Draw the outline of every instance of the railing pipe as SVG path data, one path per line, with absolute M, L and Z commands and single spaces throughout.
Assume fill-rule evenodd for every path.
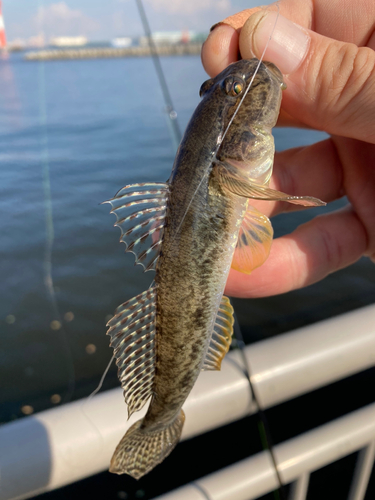
M 274 452 L 278 465 L 278 469 L 285 485 L 305 476 L 302 486 L 307 486 L 307 474 L 338 460 L 363 447 L 375 438 L 375 403 L 374 403 L 278 445 L 274 446 Z M 277 488 L 276 476 L 270 456 L 266 450 L 255 455 L 200 479 L 194 483 L 206 491 L 210 500 L 253 500 Z M 179 500 L 187 497 L 185 492 L 192 491 L 192 485 L 188 485 L 157 498 L 156 500 Z
M 310 477 L 310 473 L 309 472 L 305 472 L 291 485 L 288 500 L 306 500 L 309 482 Z
M 0 500 L 10 500 L 21 499 L 68 484 L 106 469 L 113 451 L 128 427 L 143 415 L 145 410 L 136 414 L 128 421 L 121 388 L 96 395 L 93 399 L 75 402 L 0 426 Z M 253 384 L 263 408 L 269 407 L 375 365 L 375 305 L 356 311 L 245 347 L 245 354 L 251 369 Z M 255 406 L 252 402 L 248 382 L 240 369 L 241 357 L 235 351 L 228 354 L 222 365 L 222 372 L 203 372 L 197 382 L 184 406 L 186 421 L 182 438 L 188 438 L 206 432 L 255 412 Z M 304 470 L 300 470 L 289 482 L 295 480 Z
M 359 452 L 351 486 L 348 498 L 348 500 L 364 500 L 368 483 L 370 477 L 374 462 L 375 454 L 375 441 L 372 441 L 368 446 L 364 448 Z

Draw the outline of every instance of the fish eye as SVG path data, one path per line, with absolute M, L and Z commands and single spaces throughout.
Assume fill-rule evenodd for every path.
M 232 90 L 235 95 L 239 95 L 242 91 L 243 89 L 243 85 L 239 82 L 234 82 L 233 87 L 232 85 Z
M 223 87 L 225 91 L 228 95 L 235 96 L 237 96 L 241 94 L 243 90 L 245 85 L 244 82 L 238 79 L 234 79 L 231 75 L 231 77 L 226 78 L 223 83 Z

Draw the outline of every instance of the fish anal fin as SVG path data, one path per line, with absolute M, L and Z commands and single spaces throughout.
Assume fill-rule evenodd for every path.
M 326 203 L 316 198 L 308 196 L 293 196 L 267 187 L 269 186 L 252 183 L 244 177 L 228 169 L 222 165 L 217 165 L 215 168 L 215 175 L 219 176 L 219 181 L 222 187 L 226 189 L 232 193 L 242 197 L 260 200 L 271 201 L 285 201 L 294 204 L 306 206 L 324 206 Z
M 121 235 L 120 242 L 126 243 L 126 252 L 132 252 L 136 258 L 136 264 L 142 265 L 145 271 L 154 270 L 160 251 L 169 190 L 168 183 L 155 183 L 143 183 L 130 185 L 126 186 L 119 191 L 113 199 L 103 203 L 109 203 L 113 209 L 110 211 L 116 215 L 117 220 L 115 225 L 119 227 L 121 231 Z
M 220 370 L 222 361 L 229 349 L 232 340 L 234 319 L 233 314 L 233 308 L 228 297 L 223 296 L 220 305 L 215 322 L 213 331 L 202 369 L 206 371 L 211 370 Z
M 155 370 L 155 288 L 151 288 L 121 305 L 117 309 L 114 316 L 106 325 L 110 327 L 107 333 L 111 338 L 110 345 L 114 350 L 114 354 L 118 368 L 118 377 L 122 386 L 125 400 L 128 406 L 128 416 L 141 409 L 152 394 Z
M 242 273 L 249 274 L 255 269 L 263 264 L 269 255 L 273 237 L 273 229 L 270 221 L 267 216 L 262 214 L 252 206 L 248 205 L 246 211 L 239 233 L 238 239 L 231 266 L 234 269 Z

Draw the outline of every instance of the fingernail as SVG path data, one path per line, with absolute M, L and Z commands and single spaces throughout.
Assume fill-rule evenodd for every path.
M 249 40 L 252 40 L 252 51 L 259 59 L 268 43 L 264 59 L 272 62 L 277 65 L 280 70 L 283 74 L 289 74 L 296 71 L 306 56 L 309 46 L 310 38 L 307 32 L 302 28 L 276 12 L 269 12 L 259 11 L 250 17 L 246 23 L 240 38 L 240 44 L 241 52 L 244 58 L 241 43 L 241 36 L 243 43 L 249 44 Z M 270 41 L 271 32 L 272 36 Z
M 219 22 L 215 24 L 210 28 L 210 32 L 211 32 L 217 27 L 223 23 Z

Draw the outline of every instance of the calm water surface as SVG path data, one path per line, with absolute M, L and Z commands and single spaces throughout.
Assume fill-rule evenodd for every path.
M 118 244 L 119 230 L 113 227 L 116 218 L 109 214 L 109 206 L 99 203 L 111 197 L 125 184 L 147 181 L 166 181 L 172 166 L 174 151 L 163 107 L 161 91 L 150 58 L 76 61 L 25 62 L 17 55 L 0 62 L 0 150 L 1 172 L 0 192 L 1 218 L 0 271 L 1 279 L 0 420 L 5 421 L 22 416 L 22 407 L 29 404 L 35 412 L 53 406 L 59 399 L 56 394 L 64 401 L 89 394 L 94 389 L 112 354 L 105 333 L 106 319 L 120 303 L 143 291 L 150 284 L 152 273 L 143 274 L 139 265 L 135 269 L 133 255 L 124 255 L 124 246 Z M 362 306 L 375 301 L 375 269 L 368 260 L 362 259 L 353 266 L 303 290 L 272 298 L 251 300 L 233 300 L 247 343 Z M 206 77 L 198 57 L 162 58 L 163 64 L 182 130 L 199 100 L 198 91 Z M 325 138 L 323 133 L 282 129 L 275 132 L 277 150 L 315 142 Z M 284 234 L 319 213 L 335 209 L 344 202 L 338 202 L 329 207 L 275 217 L 274 224 L 276 235 Z M 117 386 L 116 371 L 112 366 L 105 387 Z M 50 295 L 48 276 L 52 272 L 54 296 Z

